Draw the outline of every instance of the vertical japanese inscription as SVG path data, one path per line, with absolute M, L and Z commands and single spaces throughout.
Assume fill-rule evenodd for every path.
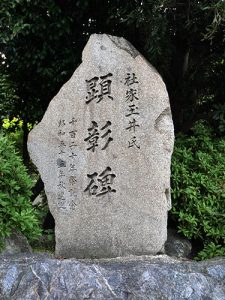
M 69 160 L 68 158 L 69 166 L 68 172 L 69 174 L 68 180 L 69 200 L 69 206 L 71 210 L 75 210 L 77 194 L 77 175 L 76 170 L 77 172 L 76 165 L 77 156 L 76 151 L 77 147 L 76 140 L 77 131 L 76 126 L 77 121 L 73 116 L 72 118 L 69 122 L 69 146 L 68 144 L 69 152 Z
M 139 128 L 140 128 L 139 119 L 139 104 L 138 85 L 139 83 L 135 73 L 127 73 L 124 82 L 125 87 L 126 85 L 125 97 L 126 109 L 125 116 L 127 120 L 127 125 L 125 129 L 130 132 L 130 137 L 128 141 L 128 148 L 135 148 L 140 149 L 140 144 L 137 137 Z
M 91 124 L 87 130 L 87 136 L 83 139 L 86 143 L 86 150 L 94 153 L 98 147 L 102 150 L 107 149 L 113 140 L 112 133 L 112 124 L 109 120 L 105 122 L 92 120 Z M 89 182 L 87 186 L 84 191 L 86 193 L 90 196 L 94 196 L 98 197 L 104 195 L 108 193 L 114 193 L 117 191 L 112 186 L 116 175 L 112 171 L 110 167 L 106 167 L 100 174 L 96 172 L 87 175 Z M 88 104 L 94 100 L 98 103 L 102 101 L 106 97 L 111 100 L 114 100 L 111 94 L 112 72 L 107 74 L 99 77 L 96 76 L 86 81 L 87 94 L 86 99 L 86 104 Z
M 76 205 L 75 199 L 77 198 L 76 189 L 77 178 L 76 171 L 77 171 L 76 167 L 76 156 L 77 158 L 76 149 L 77 145 L 75 140 L 77 131 L 76 128 L 76 123 L 77 121 L 73 116 L 70 121 L 66 123 L 66 120 L 60 119 L 58 122 L 58 130 L 57 134 L 59 139 L 58 149 L 57 166 L 58 170 L 57 191 L 57 205 L 59 209 L 64 209 L 74 210 Z
M 61 119 L 58 122 L 58 130 L 57 134 L 59 139 L 58 152 L 58 157 L 57 161 L 58 173 L 57 192 L 57 204 L 59 209 L 66 209 L 66 199 L 65 188 L 66 190 L 65 175 L 66 161 L 64 157 L 64 155 L 66 152 L 65 134 L 66 134 L 65 129 L 65 124 L 66 126 L 65 120 Z

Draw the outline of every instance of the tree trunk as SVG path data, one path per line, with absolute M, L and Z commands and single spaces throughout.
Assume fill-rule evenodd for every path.
M 173 82 L 169 88 L 169 93 L 171 101 L 171 106 L 175 127 L 176 132 L 180 131 L 183 125 L 184 121 L 184 107 L 187 107 L 185 101 L 189 101 L 187 93 L 188 82 L 186 82 L 186 75 L 188 71 L 189 65 L 190 43 L 188 33 L 184 30 L 180 31 L 181 26 L 179 25 L 183 22 L 188 23 L 189 19 L 190 9 L 190 1 L 178 0 L 180 1 L 176 1 L 176 17 L 175 21 L 176 31 L 174 38 L 174 43 L 175 49 L 171 66 L 171 73 L 173 78 Z

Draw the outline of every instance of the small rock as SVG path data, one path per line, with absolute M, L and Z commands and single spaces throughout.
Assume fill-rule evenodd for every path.
M 22 233 L 15 231 L 14 230 L 10 237 L 5 238 L 4 241 L 4 248 L 1 254 L 10 254 L 27 253 L 32 253 L 32 249 L 27 239 Z
M 38 205 L 43 203 L 43 196 L 42 195 L 38 195 L 33 202 L 33 205 Z
M 183 237 L 176 232 L 176 230 L 170 229 L 168 229 L 168 235 L 167 240 L 165 244 L 165 251 L 168 256 L 172 256 L 180 258 L 188 258 L 190 255 L 192 248 L 191 242 L 187 239 L 184 237 Z

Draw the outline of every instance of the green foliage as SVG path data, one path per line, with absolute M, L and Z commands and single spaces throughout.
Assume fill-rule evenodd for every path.
M 5 118 L 15 112 L 17 103 L 19 102 L 19 98 L 16 94 L 15 85 L 9 78 L 9 76 L 2 72 L 0 72 L 0 121 L 4 118 Z M 0 67 L 3 68 L 4 64 Z
M 2 123 L 2 128 L 9 131 L 13 132 L 17 130 L 19 130 L 23 128 L 23 122 L 24 124 L 23 120 L 15 117 L 14 116 L 11 120 L 8 118 L 4 118 Z M 34 126 L 32 124 L 28 123 L 27 126 L 29 132 Z
M 23 133 L 22 129 L 17 129 L 17 130 L 10 132 L 5 132 L 5 136 L 6 135 L 8 140 L 14 144 L 16 150 L 22 159 L 23 151 Z
M 212 12 L 213 16 L 214 16 L 212 22 L 208 26 L 206 29 L 206 33 L 204 35 L 204 39 L 208 39 L 212 40 L 220 26 L 222 25 L 223 26 L 225 22 L 225 5 L 224 1 L 218 0 L 216 1 L 212 1 L 212 3 L 203 3 L 202 6 L 203 10 L 206 10 Z
M 169 93 L 175 126 L 176 131 L 185 131 L 191 128 L 194 123 L 200 119 L 204 119 L 210 122 L 216 129 L 218 123 L 212 120 L 213 113 L 215 108 L 213 104 L 219 104 L 224 102 L 225 94 L 224 84 L 225 84 L 224 74 L 225 70 L 225 64 L 221 64 L 225 54 L 225 41 L 224 37 L 225 29 L 224 25 L 225 19 L 225 2 L 220 0 L 212 1 L 204 0 L 200 1 L 190 0 L 182 0 L 178 1 L 168 0 L 149 0 L 137 1 L 125 1 L 114 9 L 114 15 L 129 27 L 131 32 L 129 39 L 150 61 L 158 70 L 165 81 Z
M 9 118 L 4 118 L 3 120 L 2 127 L 7 130 L 14 131 L 17 129 L 21 129 L 23 124 L 23 121 L 18 118 L 14 117 L 13 118 L 12 120 L 7 119 Z
M 11 120 L 7 118 L 4 118 L 2 124 L 2 132 L 6 135 L 9 140 L 10 141 L 14 143 L 16 149 L 22 157 L 23 153 L 23 141 L 24 143 L 23 134 L 24 136 L 23 127 L 23 120 L 19 119 L 20 118 L 13 117 Z M 34 127 L 29 123 L 27 125 L 28 132 L 29 131 Z
M 14 146 L 6 137 L 0 134 L 0 240 L 5 237 L 10 235 L 13 229 L 20 231 L 31 240 L 40 237 L 41 231 L 37 215 L 33 208 L 29 198 L 31 195 L 31 188 L 33 184 L 32 180 L 29 177 L 20 157 L 16 153 Z
M 2 0 L 0 11 L 0 53 L 5 53 L 1 58 L 3 70 L 7 69 L 11 81 L 15 82 L 16 94 L 20 97 L 11 116 L 18 116 L 27 122 L 33 122 L 40 119 L 49 102 L 62 84 L 71 74 L 74 69 L 74 46 L 71 38 L 72 26 L 72 19 L 70 15 L 64 12 L 56 2 L 51 0 L 42 1 L 38 0 L 31 1 L 25 0 L 10 1 L 6 0 Z
M 136 46 L 138 50 L 146 56 L 160 72 L 166 83 L 170 96 L 175 126 L 178 131 L 190 126 L 200 118 L 212 118 L 211 112 L 215 110 L 213 105 L 224 102 L 224 72 L 225 64 L 219 66 L 221 70 L 219 73 L 217 63 L 224 57 L 225 45 L 224 34 L 225 6 L 224 1 L 168 0 L 132 0 L 128 1 L 114 0 L 97 0 L 93 1 L 83 0 L 44 0 L 19 0 L 13 1 L 1 0 L 0 15 L 0 57 L 2 73 L 8 73 L 7 90 L 12 90 L 18 99 L 12 98 L 10 117 L 18 116 L 26 122 L 34 123 L 36 120 L 40 120 L 49 102 L 63 84 L 72 74 L 75 68 L 80 62 L 82 49 L 91 33 L 107 33 L 125 37 Z M 5 107 L 10 97 L 0 96 L 0 110 Z M 199 101 L 203 98 L 208 101 Z
M 225 241 L 225 138 L 216 138 L 213 134 L 212 130 L 201 121 L 193 127 L 193 135 L 189 136 L 181 135 L 177 137 L 172 163 L 172 189 L 173 205 L 172 214 L 178 222 L 178 230 L 188 238 L 201 239 L 205 247 L 199 255 L 199 258 L 207 258 L 216 255 L 221 248 L 224 247 Z M 225 254 L 224 252 L 219 252 Z
M 196 258 L 198 260 L 203 260 L 212 258 L 218 256 L 225 256 L 225 247 L 223 247 L 212 242 L 209 242 L 211 243 L 206 244 L 203 250 L 199 252 Z
M 23 153 L 23 131 L 22 129 L 23 121 L 19 119 L 14 117 L 12 120 L 7 119 L 9 118 L 4 118 L 2 121 L 2 130 L 1 130 L 5 135 L 9 141 L 13 143 L 19 155 L 22 157 Z

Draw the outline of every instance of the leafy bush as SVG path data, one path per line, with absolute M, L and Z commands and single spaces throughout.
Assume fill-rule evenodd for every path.
M 21 129 L 17 129 L 13 132 L 14 131 L 10 131 L 3 129 L 5 130 L 2 130 L 7 138 L 9 142 L 12 142 L 16 150 L 21 157 L 23 156 L 23 130 Z
M 20 231 L 31 240 L 37 238 L 41 233 L 41 229 L 40 229 L 37 215 L 33 208 L 29 198 L 31 195 L 31 188 L 33 183 L 28 175 L 25 167 L 23 164 L 21 159 L 16 152 L 13 144 L 4 136 L 0 133 L 0 242 L 5 237 L 10 235 L 13 229 Z
M 1 131 L 6 135 L 9 140 L 13 142 L 17 151 L 19 151 L 19 153 L 22 157 L 24 148 L 23 142 L 24 144 L 24 137 L 23 139 L 24 134 L 23 127 L 23 120 L 16 117 L 11 118 L 13 119 L 5 118 L 2 121 Z M 33 128 L 33 125 L 29 123 L 27 123 L 28 132 L 29 131 Z
M 210 258 L 217 255 L 225 255 L 225 159 L 225 139 L 217 138 L 213 135 L 212 131 L 205 123 L 200 122 L 194 126 L 192 136 L 179 135 L 176 140 L 174 153 L 172 163 L 172 187 L 173 207 L 171 213 L 178 222 L 178 230 L 188 238 L 201 239 L 204 245 L 204 249 L 199 254 L 197 258 L 200 259 Z
M 2 122 L 2 127 L 7 130 L 14 131 L 17 129 L 21 129 L 23 124 L 23 121 L 20 119 L 15 117 L 11 120 L 10 120 L 7 118 L 3 119 Z

